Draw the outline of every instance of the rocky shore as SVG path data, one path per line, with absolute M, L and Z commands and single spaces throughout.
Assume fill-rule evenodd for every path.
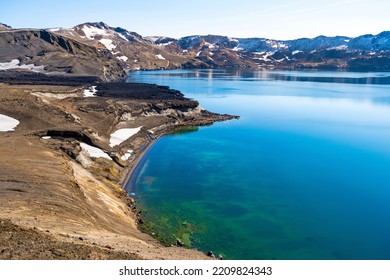
M 44 76 L 43 74 L 0 71 L 0 113 L 20 121 L 14 131 L 0 131 L 0 144 L 2 148 L 0 183 L 0 259 L 204 259 L 209 258 L 201 252 L 177 247 L 164 247 L 152 238 L 138 230 L 135 214 L 132 208 L 132 201 L 121 185 L 142 154 L 146 147 L 161 136 L 183 126 L 209 125 L 216 121 L 229 120 L 237 116 L 215 114 L 202 109 L 196 101 L 185 98 L 180 92 L 161 86 L 145 84 L 105 83 L 93 77 Z M 113 133 L 133 131 L 133 135 L 116 145 L 112 144 Z

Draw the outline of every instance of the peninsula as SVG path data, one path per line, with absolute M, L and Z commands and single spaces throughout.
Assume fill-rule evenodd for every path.
M 162 86 L 148 84 L 116 83 L 103 82 L 96 77 L 55 75 L 48 76 L 41 73 L 11 71 L 0 71 L 0 110 L 1 118 L 0 144 L 2 148 L 0 183 L 0 259 L 202 259 L 208 256 L 196 251 L 177 247 L 164 247 L 148 235 L 138 231 L 136 213 L 133 208 L 133 199 L 128 196 L 121 184 L 144 151 L 155 139 L 182 126 L 205 125 L 235 117 L 208 112 L 200 107 L 197 101 L 185 98 L 182 93 Z M 5 126 L 11 120 L 10 127 Z

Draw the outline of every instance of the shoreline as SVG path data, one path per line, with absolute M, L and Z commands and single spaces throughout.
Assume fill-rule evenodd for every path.
M 119 180 L 119 184 L 128 194 L 133 191 L 133 188 L 127 189 L 126 188 L 126 187 L 134 174 L 135 170 L 139 167 L 140 163 L 144 160 L 144 158 L 147 153 L 152 147 L 160 138 L 161 137 L 165 135 L 166 134 L 164 134 L 155 139 L 148 143 L 142 151 L 135 155 L 135 158 L 130 162 L 132 166 L 131 167 L 124 170 L 124 175 L 123 175 L 121 180 Z M 131 197 L 130 194 L 129 197 Z

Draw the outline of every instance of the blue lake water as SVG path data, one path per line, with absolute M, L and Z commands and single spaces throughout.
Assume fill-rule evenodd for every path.
M 215 124 L 163 137 L 150 149 L 138 169 L 132 188 L 145 212 L 146 227 L 159 238 L 179 238 L 189 245 L 205 252 L 210 250 L 229 259 L 390 259 L 390 73 L 369 73 L 297 71 L 175 70 L 131 73 L 129 81 L 163 84 L 182 91 L 188 97 L 197 99 L 204 108 L 215 112 L 241 115 L 240 119 Z

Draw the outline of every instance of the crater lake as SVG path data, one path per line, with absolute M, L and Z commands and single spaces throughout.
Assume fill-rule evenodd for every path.
M 217 123 L 207 127 L 190 127 L 159 139 L 147 152 L 130 181 L 131 189 L 143 211 L 144 229 L 168 244 L 179 240 L 187 246 L 206 252 L 210 251 L 227 259 L 283 259 L 287 260 L 348 259 L 390 259 L 390 73 L 365 72 L 233 70 L 185 70 L 134 72 L 130 74 L 128 81 L 165 85 L 183 92 L 185 96 L 199 101 L 201 106 L 210 111 L 238 115 L 241 119 Z

